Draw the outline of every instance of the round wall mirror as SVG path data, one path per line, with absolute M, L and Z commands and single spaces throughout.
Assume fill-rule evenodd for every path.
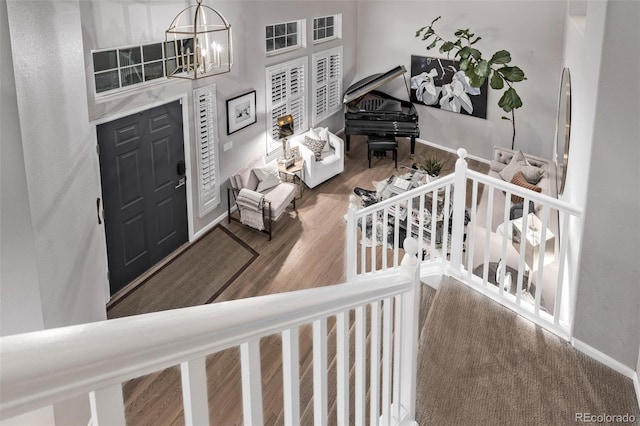
M 557 120 L 556 137 L 555 161 L 557 173 L 557 187 L 559 196 L 563 193 L 565 185 L 569 153 L 571 118 L 571 81 L 569 68 L 564 67 L 562 74 L 560 88 Z

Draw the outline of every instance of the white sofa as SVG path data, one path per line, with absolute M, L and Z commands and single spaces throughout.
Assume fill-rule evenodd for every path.
M 289 139 L 290 147 L 298 146 L 300 150 L 301 155 L 304 159 L 304 170 L 302 175 L 302 179 L 309 188 L 313 188 L 332 177 L 336 176 L 344 171 L 344 141 L 333 133 L 327 131 L 329 142 L 329 149 L 322 153 L 321 159 L 317 161 L 312 151 L 303 144 L 305 136 L 310 135 L 311 130 L 294 136 Z
M 541 189 L 541 193 L 557 199 L 556 172 L 556 168 L 552 161 L 524 153 L 524 156 L 531 165 L 542 168 L 544 172 L 543 176 L 537 184 Z M 491 162 L 488 175 L 503 180 L 499 173 L 510 163 L 515 153 L 516 152 L 508 148 L 500 147 L 494 147 L 494 156 Z M 501 191 L 494 191 L 494 195 L 492 221 L 492 230 L 495 231 L 498 226 L 502 224 L 505 220 L 503 216 L 505 199 L 505 194 Z M 488 198 L 487 191 L 483 191 L 478 205 L 477 214 L 477 223 L 483 226 L 486 222 L 486 215 L 488 207 Z M 557 221 L 551 221 L 550 226 L 555 233 L 557 227 Z

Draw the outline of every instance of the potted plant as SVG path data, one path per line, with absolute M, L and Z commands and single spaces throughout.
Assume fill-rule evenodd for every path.
M 419 165 L 428 175 L 432 177 L 437 178 L 440 174 L 445 163 L 435 155 L 428 155 L 420 157 L 420 161 Z
M 454 33 L 455 41 L 444 40 L 433 28 L 434 23 L 442 17 L 438 16 L 427 26 L 423 27 L 416 32 L 416 36 L 429 43 L 425 49 L 430 50 L 438 46 L 440 53 L 450 55 L 453 51 L 456 59 L 460 61 L 460 68 L 468 79 L 471 87 L 479 88 L 489 78 L 490 87 L 495 90 L 505 90 L 498 102 L 498 106 L 511 116 L 502 116 L 502 119 L 510 121 L 513 129 L 512 142 L 512 150 L 515 143 L 515 109 L 522 107 L 523 103 L 513 84 L 527 79 L 521 68 L 513 65 L 508 65 L 511 61 L 511 53 L 505 50 L 496 51 L 488 60 L 474 45 L 482 39 L 467 29 L 459 29 Z

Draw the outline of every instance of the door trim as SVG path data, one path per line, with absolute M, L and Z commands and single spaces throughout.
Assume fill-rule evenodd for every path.
M 192 183 L 197 177 L 192 166 L 191 155 L 190 133 L 189 131 L 191 123 L 188 104 L 188 94 L 184 94 L 166 98 L 160 101 L 157 101 L 124 111 L 120 111 L 89 122 L 92 133 L 92 142 L 95 148 L 94 163 L 94 172 L 96 176 L 97 188 L 98 194 L 102 195 L 102 183 L 100 173 L 100 162 L 97 150 L 98 143 L 97 134 L 97 126 L 106 123 L 134 114 L 177 101 L 181 102 L 182 111 L 183 145 L 185 157 L 185 164 L 188 171 L 188 178 L 186 188 L 186 192 L 188 236 L 188 243 L 192 242 L 194 238 L 193 195 Z M 108 274 L 108 258 L 106 242 L 106 229 L 103 222 L 101 235 L 103 239 L 102 243 L 105 263 L 105 269 Z M 105 305 L 109 302 L 111 298 L 108 276 L 109 275 L 105 274 L 103 286 L 105 291 Z

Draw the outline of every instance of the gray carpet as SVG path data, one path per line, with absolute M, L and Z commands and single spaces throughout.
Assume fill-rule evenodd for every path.
M 635 416 L 635 425 L 640 421 L 640 414 L 631 380 L 584 355 L 564 341 L 523 319 L 512 312 L 453 279 L 446 277 L 437 293 L 420 338 L 418 365 L 417 421 L 421 425 L 552 425 L 575 424 L 576 413 L 619 415 L 629 414 Z

